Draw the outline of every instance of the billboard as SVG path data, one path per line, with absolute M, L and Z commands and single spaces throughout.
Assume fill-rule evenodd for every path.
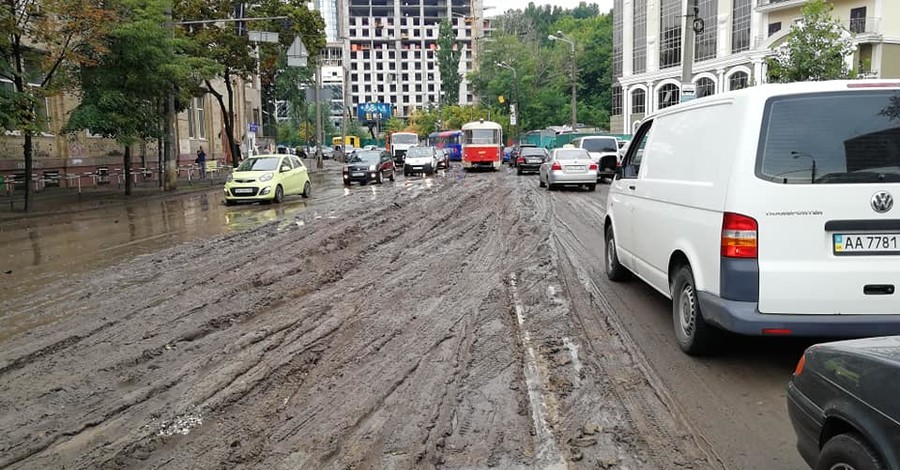
M 392 107 L 390 103 L 360 103 L 357 108 L 358 119 L 361 121 L 378 121 L 387 120 L 392 117 Z

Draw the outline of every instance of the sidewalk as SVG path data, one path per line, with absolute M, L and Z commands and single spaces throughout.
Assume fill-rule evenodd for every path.
M 57 187 L 48 187 L 34 193 L 33 198 L 34 206 L 30 212 L 24 212 L 24 191 L 18 190 L 8 195 L 5 189 L 0 194 L 0 221 L 11 220 L 85 211 L 113 205 L 120 205 L 130 201 L 177 197 L 183 194 L 221 189 L 224 185 L 227 174 L 222 173 L 203 180 L 192 178 L 190 182 L 187 177 L 179 177 L 176 190 L 163 191 L 156 179 L 138 180 L 138 184 L 133 184 L 131 196 L 125 196 L 125 185 L 114 180 L 107 185 L 97 186 L 82 186 L 80 195 L 77 188 Z M 303 159 L 311 175 L 322 170 L 317 169 L 315 159 Z M 335 163 L 325 160 L 325 170 L 331 169 Z

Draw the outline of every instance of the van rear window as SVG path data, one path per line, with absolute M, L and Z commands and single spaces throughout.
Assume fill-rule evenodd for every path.
M 590 152 L 617 152 L 618 148 L 617 143 L 615 138 L 585 138 L 581 147 Z
M 761 178 L 785 184 L 830 184 L 900 182 L 900 91 L 852 91 L 773 98 L 767 103 L 760 149 L 757 160 L 757 175 Z

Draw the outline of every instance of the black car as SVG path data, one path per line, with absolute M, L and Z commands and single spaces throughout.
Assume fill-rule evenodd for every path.
M 549 157 L 549 152 L 545 149 L 541 147 L 525 147 L 520 149 L 518 156 L 517 155 L 515 165 L 517 168 L 517 174 L 520 175 L 527 171 L 538 172 L 542 163 Z
M 523 150 L 527 148 L 537 148 L 537 145 L 529 143 L 521 143 L 513 148 L 508 162 L 511 167 L 515 167 L 517 164 L 517 160 Z
M 817 344 L 808 348 L 800 360 L 788 387 L 788 412 L 797 436 L 797 447 L 802 457 L 814 469 L 869 470 L 900 469 L 900 379 L 900 336 L 893 336 Z
M 449 153 L 447 149 L 437 149 L 437 169 L 449 169 L 450 163 L 449 157 Z
M 394 162 L 389 153 L 385 151 L 375 150 L 358 150 L 349 157 L 347 162 L 343 167 L 343 180 L 344 184 L 349 186 L 351 182 L 355 181 L 365 184 L 371 181 L 382 183 L 384 178 L 388 178 L 391 182 L 395 180 L 395 167 Z

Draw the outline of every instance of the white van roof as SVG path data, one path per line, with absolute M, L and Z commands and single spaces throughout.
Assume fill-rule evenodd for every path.
M 763 101 L 775 96 L 792 95 L 807 93 L 816 93 L 854 90 L 859 91 L 878 89 L 900 89 L 900 79 L 882 79 L 876 80 L 866 79 L 864 80 L 838 80 L 811 82 L 799 82 L 780 84 L 767 84 L 749 87 L 739 90 L 725 92 L 696 99 L 669 107 L 647 116 L 648 119 L 697 107 L 702 107 L 714 102 L 738 100 Z

